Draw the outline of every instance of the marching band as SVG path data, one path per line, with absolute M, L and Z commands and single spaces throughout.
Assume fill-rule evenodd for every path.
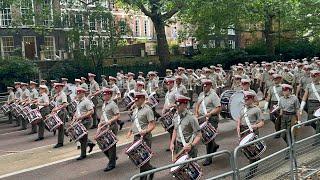
M 109 160 L 104 171 L 110 171 L 116 168 L 118 134 L 124 123 L 120 121 L 120 106 L 123 101 L 132 122 L 132 126 L 126 138 L 133 136 L 133 142 L 126 148 L 126 153 L 135 165 L 140 168 L 140 173 L 156 168 L 149 162 L 153 155 L 152 150 L 152 133 L 158 121 L 170 135 L 167 151 L 171 151 L 172 161 L 179 162 L 197 156 L 197 146 L 202 141 L 205 145 L 207 154 L 216 152 L 220 147 L 215 140 L 219 126 L 219 122 L 224 118 L 231 118 L 237 122 L 237 132 L 240 146 L 258 138 L 260 129 L 263 129 L 265 121 L 265 113 L 270 114 L 270 120 L 275 124 L 275 131 L 287 129 L 303 120 L 302 116 L 306 111 L 309 119 L 320 116 L 320 60 L 316 57 L 308 61 L 292 60 L 288 62 L 264 62 L 260 64 L 256 62 L 233 65 L 230 71 L 225 71 L 220 65 L 207 67 L 200 69 L 186 69 L 182 67 L 178 67 L 175 72 L 167 68 L 165 80 L 160 84 L 157 72 L 150 71 L 145 78 L 143 72 L 139 72 L 135 81 L 135 74 L 130 72 L 126 74 L 119 72 L 116 77 L 102 75 L 101 88 L 95 79 L 96 75 L 88 72 L 88 78 L 82 77 L 75 80 L 74 98 L 66 78 L 61 78 L 61 83 L 51 79 L 51 90 L 46 85 L 47 80 L 41 80 L 37 91 L 37 82 L 31 81 L 29 83 L 15 82 L 14 87 L 7 87 L 9 95 L 7 101 L 1 108 L 9 116 L 9 124 L 16 120 L 16 125 L 25 130 L 29 121 L 31 125 L 31 133 L 39 132 L 36 141 L 44 140 L 44 129 L 53 132 L 58 131 L 58 140 L 54 148 L 61 148 L 64 144 L 64 135 L 69 136 L 72 140 L 80 142 L 81 153 L 77 160 L 86 159 L 88 147 L 90 153 L 95 145 L 89 138 L 88 129 L 97 128 L 94 139 L 101 150 Z M 258 161 L 267 147 L 265 142 L 261 141 L 248 148 L 243 149 L 244 154 L 251 163 Z M 187 171 L 177 168 L 171 170 L 175 177 L 183 177 L 189 179 L 195 179 L 202 174 L 197 162 L 192 164 Z M 164 102 L 162 113 L 158 114 L 156 110 L 159 103 L 158 97 L 161 91 L 165 93 Z M 311 124 L 316 133 L 320 133 L 320 122 Z M 203 162 L 203 166 L 208 166 L 212 164 L 212 159 L 208 158 Z M 257 165 L 250 168 L 251 175 L 257 171 Z M 97 111 L 100 107 L 102 117 L 97 117 Z M 259 106 L 260 100 L 265 100 L 264 107 Z M 102 98 L 102 108 L 98 105 Z M 153 179 L 152 175 L 143 179 Z M 282 137 L 287 143 L 287 136 Z M 314 142 L 318 145 L 319 141 Z

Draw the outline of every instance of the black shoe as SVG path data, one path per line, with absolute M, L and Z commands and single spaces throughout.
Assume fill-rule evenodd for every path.
M 149 179 L 147 180 L 152 180 L 154 177 L 154 173 L 153 173 L 149 175 Z M 151 171 L 152 169 L 156 169 L 156 167 L 152 167 Z
M 26 130 L 28 128 L 21 128 L 18 130 Z
M 21 125 L 16 124 L 18 125 L 14 125 L 14 127 L 19 127 Z
M 56 136 L 56 130 L 54 130 L 53 133 L 54 136 Z
M 216 149 L 213 149 L 213 152 L 215 152 L 219 149 L 220 145 L 216 144 L 218 145 L 214 148 Z
M 59 148 L 63 146 L 64 145 L 59 143 L 57 144 L 52 148 Z
M 96 145 L 93 143 L 89 143 L 91 144 L 88 144 L 89 149 L 88 153 L 91 153 L 93 149 L 93 147 Z
M 112 166 L 108 165 L 104 170 L 104 172 L 107 172 L 112 170 L 116 167 L 114 166 Z
M 203 163 L 202 165 L 205 166 L 210 166 L 208 165 L 212 164 L 212 160 L 210 159 L 206 159 Z
M 40 137 L 35 140 L 36 141 L 40 141 L 44 139 L 44 137 Z
M 120 126 L 119 129 L 120 131 L 122 129 L 124 124 L 126 124 L 122 121 L 120 121 L 119 126 Z
M 77 150 L 79 150 L 81 147 L 82 146 L 77 146 Z
M 280 135 L 277 135 L 273 138 L 276 139 L 280 138 Z
M 32 132 L 28 133 L 28 135 L 31 135 L 36 133 L 38 132 Z
M 96 129 L 97 127 L 97 125 L 93 125 L 90 129 Z
M 164 151 L 169 152 L 171 150 L 168 148 Z
M 86 158 L 86 156 L 81 156 L 76 159 L 77 160 L 82 160 Z

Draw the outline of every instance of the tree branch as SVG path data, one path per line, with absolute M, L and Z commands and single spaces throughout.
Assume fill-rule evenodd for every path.
M 151 17 L 152 16 L 151 12 L 147 10 L 145 6 L 141 3 L 137 3 L 137 5 L 139 8 L 146 16 Z
M 170 19 L 170 18 L 181 10 L 181 7 L 182 9 L 184 5 L 182 4 L 183 3 L 179 4 L 174 8 L 162 15 L 163 20 L 165 20 Z

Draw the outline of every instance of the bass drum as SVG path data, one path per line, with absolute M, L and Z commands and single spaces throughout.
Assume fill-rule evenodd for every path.
M 221 116 L 224 118 L 231 118 L 235 120 L 240 117 L 240 112 L 244 104 L 243 97 L 244 99 L 244 95 L 242 91 L 227 90 L 221 94 L 221 108 L 222 106 Z

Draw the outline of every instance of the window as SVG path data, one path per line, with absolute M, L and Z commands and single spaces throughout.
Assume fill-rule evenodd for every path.
M 85 43 L 84 38 L 81 38 L 79 42 L 79 48 L 84 51 L 85 49 Z
M 80 29 L 84 28 L 83 27 L 83 16 L 80 14 L 76 14 L 74 19 L 75 23 L 74 21 L 75 27 L 76 27 Z
M 89 17 L 89 29 L 93 31 L 96 30 L 96 23 L 95 18 L 91 17 Z
M 45 58 L 48 59 L 54 60 L 55 54 L 55 41 L 53 36 L 46 36 L 44 39 L 44 50 Z
M 229 48 L 234 49 L 235 49 L 235 41 L 233 40 L 228 40 L 228 42 Z
M 7 36 L 9 37 L 2 37 L 1 40 L 1 44 L 2 50 L 1 48 L 2 54 L 2 56 L 10 56 L 11 54 L 14 50 L 14 40 L 12 36 Z
M 235 30 L 233 29 L 228 29 L 228 35 L 235 35 Z
M 35 20 L 34 17 L 34 7 L 33 0 L 21 0 L 20 4 L 21 20 L 21 24 L 24 25 L 34 25 Z
M 123 36 L 126 32 L 126 22 L 123 18 L 122 20 L 120 20 L 119 24 L 121 33 Z
M 140 30 L 139 25 L 140 27 L 140 22 L 137 18 L 136 20 L 135 23 L 135 34 L 136 36 L 140 36 Z
M 0 20 L 1 18 L 1 23 L 0 25 L 3 26 L 11 26 L 12 20 L 11 10 L 11 6 L 9 4 L 5 3 L 2 1 L 1 0 L 0 4 L 2 8 L 1 9 L 1 13 Z
M 91 39 L 90 42 L 90 49 L 93 49 L 97 47 L 98 45 L 98 43 L 96 39 Z
M 221 40 L 220 43 L 220 47 L 223 48 L 225 47 L 225 43 L 224 40 Z
M 63 28 L 66 28 L 70 26 L 69 21 L 69 16 L 67 12 L 66 11 L 62 11 L 61 14 L 61 24 Z
M 87 0 L 88 7 L 89 6 L 95 6 L 96 5 L 95 2 L 97 0 Z
M 106 31 L 108 28 L 108 21 L 109 21 L 108 17 L 104 17 L 104 15 L 101 19 L 101 30 Z
M 52 0 L 44 0 L 42 10 L 44 11 L 43 14 L 45 14 L 44 18 L 44 22 L 43 22 L 45 26 L 52 26 L 53 24 L 53 13 L 52 4 Z
M 146 19 L 144 22 L 144 35 L 147 36 L 148 36 L 148 22 Z

